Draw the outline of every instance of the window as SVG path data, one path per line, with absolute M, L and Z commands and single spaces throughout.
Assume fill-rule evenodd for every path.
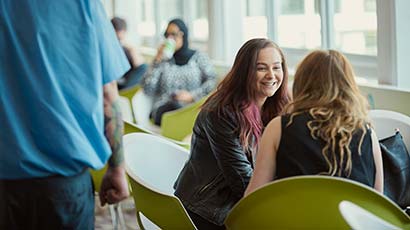
M 158 5 L 158 13 L 160 22 L 160 26 L 161 34 L 166 30 L 166 27 L 169 21 L 173 19 L 178 17 L 181 18 L 182 16 L 182 9 L 183 9 L 181 0 L 157 0 L 159 4 Z
M 321 45 L 321 20 L 320 15 L 317 10 L 315 10 L 315 1 L 305 0 L 302 1 L 298 0 L 282 0 L 281 2 L 278 20 L 278 42 L 282 47 L 293 48 L 308 49 L 319 48 Z
M 142 39 L 142 44 L 145 45 L 151 45 L 152 37 L 155 36 L 156 32 L 154 16 L 154 1 L 152 0 L 141 0 L 141 6 L 139 9 L 139 13 L 141 16 L 141 20 L 137 25 L 137 30 L 139 35 Z
M 334 2 L 334 12 L 336 13 L 340 13 L 341 11 L 341 0 L 333 0 Z M 315 9 L 315 13 L 319 13 L 320 11 L 320 1 L 322 0 L 315 0 L 314 4 Z
M 366 53 L 376 56 L 377 54 L 377 36 L 376 31 L 367 31 L 365 32 L 364 33 L 365 39 L 365 43 Z
M 303 0 L 281 0 L 280 3 L 280 10 L 283 15 L 287 15 L 298 14 L 296 15 L 304 14 L 305 6 L 305 1 Z
M 261 37 L 267 38 L 267 22 L 265 0 L 242 0 L 243 8 L 243 15 L 246 15 L 243 19 L 243 41 L 246 41 L 252 38 Z
M 365 12 L 376 12 L 376 0 L 365 0 L 364 3 L 364 8 Z
M 169 20 L 182 16 L 182 10 L 181 0 L 139 0 L 140 2 L 138 9 L 138 15 L 134 16 L 136 17 L 140 16 L 141 18 L 137 26 L 138 30 L 138 34 L 142 39 L 142 45 L 149 47 L 157 47 L 158 39 L 162 39 L 163 32 L 165 31 Z
M 193 1 L 191 0 L 193 4 L 194 16 L 193 14 L 192 33 L 192 39 L 197 40 L 204 42 L 208 40 L 209 35 L 208 16 L 208 6 L 207 1 L 201 0 L 197 0 Z
M 365 8 L 366 5 L 372 5 L 372 3 L 376 4 L 376 0 L 343 0 L 341 7 L 341 12 L 334 14 L 335 48 L 347 53 L 366 55 L 377 55 L 377 21 L 375 7 Z

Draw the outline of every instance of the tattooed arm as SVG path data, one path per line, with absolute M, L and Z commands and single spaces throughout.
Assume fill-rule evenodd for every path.
M 115 82 L 111 82 L 104 86 L 104 115 L 105 135 L 110 145 L 112 152 L 111 156 L 108 163 L 110 167 L 111 166 L 115 167 L 121 165 L 123 161 L 123 146 L 122 142 L 123 128 L 123 124 L 121 111 L 118 98 L 119 99 L 118 95 L 117 86 Z
M 104 175 L 100 191 L 100 199 L 102 206 L 106 203 L 112 204 L 120 201 L 124 199 L 129 195 L 128 186 L 125 175 L 125 172 L 123 164 L 124 159 L 123 154 L 123 146 L 122 142 L 123 128 L 123 123 L 119 103 L 119 99 L 116 82 L 114 81 L 104 85 L 103 89 L 104 93 L 104 114 L 105 136 L 110 145 L 112 152 L 112 154 L 108 162 L 108 167 L 107 171 Z

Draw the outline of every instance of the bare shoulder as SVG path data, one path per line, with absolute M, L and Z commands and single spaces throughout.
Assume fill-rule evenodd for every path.
M 278 117 L 273 118 L 268 124 L 265 130 L 265 132 L 272 132 L 272 131 L 274 132 L 281 129 L 281 116 L 276 116 Z
M 271 120 L 265 129 L 262 136 L 262 145 L 266 145 L 271 146 L 268 148 L 272 148 L 275 150 L 278 148 L 280 140 L 281 134 L 281 117 L 279 116 Z

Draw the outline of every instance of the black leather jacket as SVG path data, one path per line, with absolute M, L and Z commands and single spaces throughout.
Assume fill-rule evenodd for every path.
M 182 202 L 187 209 L 199 215 L 205 219 L 215 224 L 222 225 L 228 213 L 236 202 L 242 197 L 251 177 L 253 170 L 253 166 L 252 159 L 248 159 L 240 143 L 239 136 L 239 125 L 236 118 L 232 112 L 225 110 L 223 116 L 218 116 L 216 112 L 211 112 L 203 109 L 198 116 L 194 126 L 191 147 L 191 154 L 189 159 L 175 182 L 175 194 Z

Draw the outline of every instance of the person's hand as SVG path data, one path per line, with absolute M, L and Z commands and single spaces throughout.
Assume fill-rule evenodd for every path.
M 162 44 L 158 47 L 157 53 L 154 59 L 154 62 L 157 63 L 161 62 L 163 58 L 163 52 L 165 45 L 164 43 Z
M 175 93 L 174 99 L 180 102 L 186 103 L 190 103 L 194 101 L 194 99 L 191 93 L 185 90 L 181 90 L 176 92 Z
M 101 204 L 103 207 L 106 203 L 111 204 L 116 203 L 123 200 L 129 196 L 128 183 L 126 179 L 125 171 L 123 166 L 111 167 L 109 166 L 103 178 L 99 195 Z

